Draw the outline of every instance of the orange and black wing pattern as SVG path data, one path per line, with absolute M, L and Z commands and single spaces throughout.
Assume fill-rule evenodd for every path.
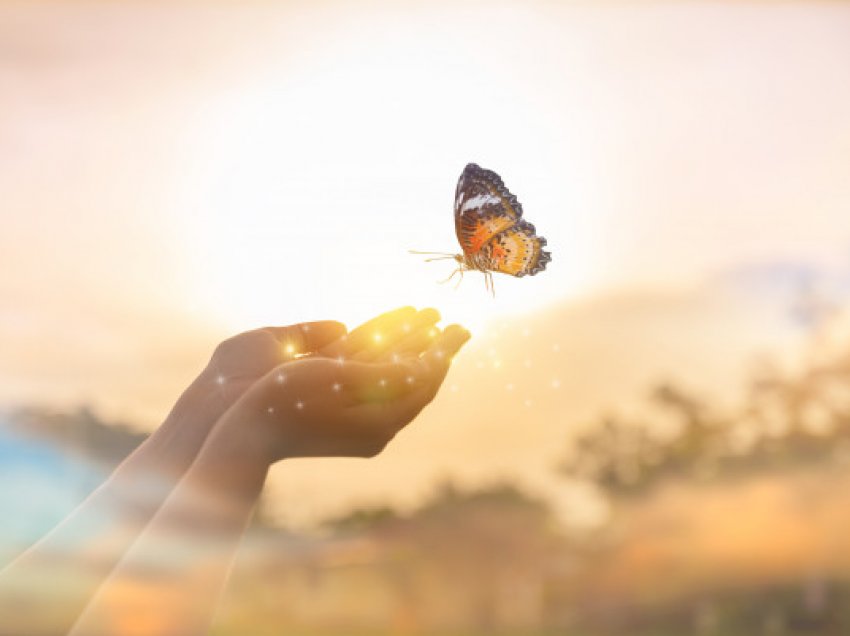
M 534 226 L 520 219 L 518 223 L 494 236 L 482 249 L 489 262 L 489 267 L 492 271 L 511 275 L 517 277 L 536 274 L 545 269 L 547 264 L 551 259 L 550 253 L 544 250 L 546 239 L 536 235 Z
M 519 277 L 535 274 L 543 270 L 551 259 L 550 254 L 542 249 L 547 244 L 544 238 L 536 236 L 534 226 L 522 219 L 522 207 L 515 195 L 510 192 L 496 173 L 482 168 L 475 164 L 467 164 L 458 182 L 455 197 L 455 221 L 457 237 L 465 256 L 483 256 L 490 270 Z
M 454 210 L 456 231 L 458 240 L 465 255 L 469 256 L 478 253 L 481 249 L 492 237 L 517 223 L 522 215 L 522 208 L 516 197 L 508 191 L 501 179 L 495 172 L 483 169 L 475 164 L 467 164 L 457 184 Z

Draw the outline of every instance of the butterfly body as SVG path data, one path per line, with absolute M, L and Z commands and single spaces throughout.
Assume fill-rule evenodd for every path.
M 456 234 L 462 250 L 461 254 L 443 256 L 455 260 L 459 265 L 449 278 L 460 272 L 462 278 L 464 271 L 481 271 L 485 276 L 485 282 L 492 291 L 492 273 L 502 273 L 517 277 L 532 276 L 544 270 L 551 259 L 550 253 L 544 250 L 546 239 L 536 235 L 535 227 L 522 218 L 522 207 L 515 195 L 510 192 L 496 173 L 472 163 L 466 166 L 458 182 L 455 195 L 454 212 Z

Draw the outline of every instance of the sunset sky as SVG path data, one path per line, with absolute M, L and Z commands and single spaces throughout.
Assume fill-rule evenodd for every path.
M 307 461 L 280 468 L 273 490 L 285 501 L 306 494 L 316 508 L 290 514 L 294 518 L 320 514 L 351 499 L 410 498 L 446 474 L 472 479 L 516 473 L 539 485 L 574 423 L 672 374 L 704 391 L 732 387 L 753 355 L 785 343 L 793 329 L 777 311 L 776 289 L 789 290 L 810 271 L 826 272 L 838 293 L 850 293 L 850 4 L 835 2 L 360 2 L 87 2 L 0 2 L 0 406 L 92 404 L 106 415 L 152 429 L 220 340 L 246 328 L 328 317 L 351 324 L 404 304 L 437 307 L 447 321 L 467 324 L 475 333 L 436 404 L 376 462 Z M 467 276 L 459 290 L 437 284 L 451 266 L 424 263 L 407 250 L 457 251 L 451 208 L 457 176 L 471 160 L 500 173 L 553 251 L 548 270 L 532 279 L 496 278 L 496 299 L 488 297 L 481 276 Z

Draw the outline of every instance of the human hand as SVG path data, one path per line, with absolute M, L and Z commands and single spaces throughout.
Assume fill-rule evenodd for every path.
M 382 314 L 361 325 L 348 334 L 344 325 L 335 321 L 309 322 L 280 327 L 264 327 L 239 334 L 224 341 L 218 345 L 205 369 L 189 390 L 190 396 L 214 399 L 216 405 L 214 420 L 232 404 L 255 382 L 276 367 L 304 356 L 314 355 L 343 360 L 374 360 L 392 350 L 395 355 L 423 351 L 433 325 L 439 320 L 439 314 L 431 308 L 418 312 L 412 307 L 403 307 Z
M 360 359 L 335 359 L 317 356 L 302 358 L 280 365 L 254 384 L 223 417 L 218 427 L 229 428 L 238 427 L 242 436 L 250 436 L 255 453 L 270 463 L 284 458 L 318 456 L 374 456 L 434 398 L 448 371 L 452 358 L 469 338 L 469 332 L 457 325 L 452 325 L 441 333 L 432 327 L 433 336 L 413 330 L 398 339 L 395 348 L 381 348 L 377 352 L 367 349 L 361 351 Z M 417 345 L 429 336 L 429 346 L 418 356 Z M 395 361 L 386 358 L 397 356 Z

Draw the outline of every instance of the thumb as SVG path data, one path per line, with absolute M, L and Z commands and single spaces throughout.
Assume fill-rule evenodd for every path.
M 285 353 L 291 356 L 298 354 L 312 353 L 345 335 L 347 330 L 344 324 L 336 321 L 314 321 L 279 327 L 267 327 L 263 329 L 272 334 L 284 349 Z

